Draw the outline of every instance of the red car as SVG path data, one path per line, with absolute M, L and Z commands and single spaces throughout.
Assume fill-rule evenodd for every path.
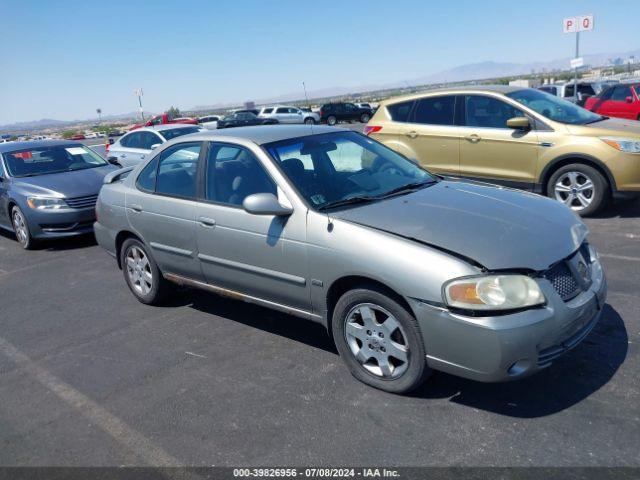
M 608 87 L 596 96 L 588 98 L 585 104 L 585 108 L 599 114 L 611 117 L 640 120 L 640 83 L 634 84 L 619 84 Z
M 169 124 L 191 124 L 196 125 L 198 124 L 197 119 L 191 118 L 170 118 L 167 113 L 162 113 L 164 114 L 157 115 L 153 117 L 149 120 L 144 123 L 136 124 L 131 127 L 130 131 L 147 126 L 151 126 Z

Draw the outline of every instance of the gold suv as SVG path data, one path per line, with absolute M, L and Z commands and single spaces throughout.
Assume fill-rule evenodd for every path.
M 633 197 L 640 194 L 640 122 L 609 118 L 593 113 L 564 100 L 535 89 L 501 86 L 484 86 L 436 90 L 414 95 L 394 98 L 383 102 L 365 129 L 365 133 L 436 173 L 481 180 L 545 194 L 562 202 L 581 215 L 590 215 L 603 208 L 611 197 Z

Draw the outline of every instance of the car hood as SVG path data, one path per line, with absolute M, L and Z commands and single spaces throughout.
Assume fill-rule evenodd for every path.
M 573 134 L 584 135 L 596 135 L 600 136 L 604 135 L 617 136 L 629 136 L 635 138 L 640 138 L 640 122 L 616 118 L 607 118 L 609 119 L 586 125 L 567 125 L 569 132 Z
M 534 194 L 477 183 L 445 180 L 407 195 L 396 196 L 382 201 L 331 213 L 333 217 L 391 233 L 429 245 L 471 259 L 489 270 L 520 269 L 540 271 L 545 270 L 558 261 L 568 256 L 580 246 L 587 234 L 587 228 L 573 212 L 561 203 Z
M 26 195 L 35 195 L 71 198 L 98 194 L 102 185 L 104 176 L 118 168 L 110 164 L 105 166 L 80 170 L 22 178 L 15 178 L 13 188 Z

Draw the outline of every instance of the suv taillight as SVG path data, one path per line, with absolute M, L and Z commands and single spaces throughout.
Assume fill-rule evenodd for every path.
M 382 130 L 382 126 L 370 126 L 368 125 L 364 127 L 363 132 L 367 136 L 373 133 L 376 133 Z

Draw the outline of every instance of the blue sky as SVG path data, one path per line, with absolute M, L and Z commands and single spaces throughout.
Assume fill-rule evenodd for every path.
M 302 0 L 148 1 L 0 0 L 0 13 L 2 20 L 0 95 L 0 124 L 44 118 L 70 119 L 95 117 L 95 108 L 101 107 L 104 115 L 131 112 L 138 107 L 132 90 L 141 86 L 145 93 L 143 99 L 145 110 L 160 111 L 174 105 L 184 109 L 199 105 L 264 98 L 300 91 L 303 79 L 309 91 L 330 87 L 389 83 L 423 76 L 463 64 L 489 60 L 504 62 L 527 62 L 572 56 L 575 37 L 561 34 L 562 17 L 595 13 L 595 30 L 581 36 L 582 53 L 625 51 L 640 47 L 637 0 L 608 2 L 581 0 L 521 2 L 509 1 L 341 0 L 306 1 Z

